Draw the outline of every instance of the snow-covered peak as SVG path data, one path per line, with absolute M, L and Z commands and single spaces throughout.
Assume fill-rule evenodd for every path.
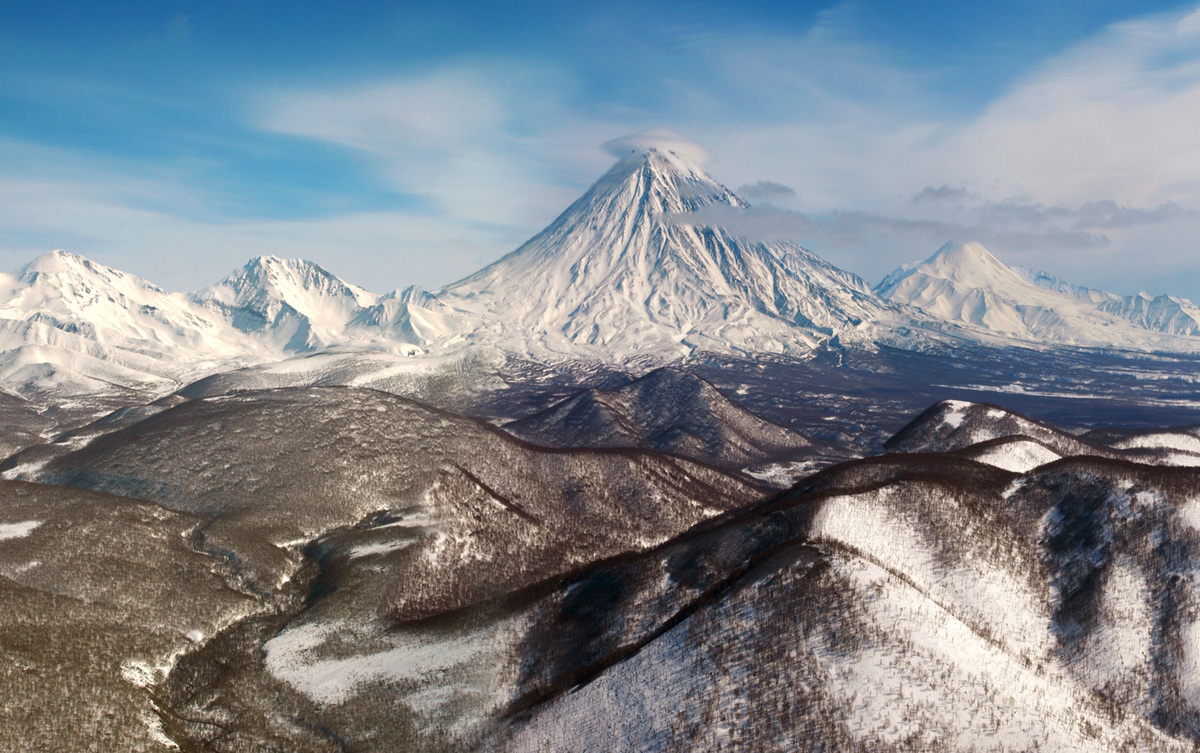
M 41 255 L 24 266 L 19 272 L 17 278 L 23 281 L 28 281 L 39 275 L 85 274 L 120 275 L 124 274 L 103 265 L 98 264 L 84 257 L 61 249 L 57 249 Z
M 1063 293 L 1072 297 L 1098 304 L 1108 300 L 1117 300 L 1121 297 L 1108 292 L 1074 284 L 1046 272 L 1017 266 L 1010 268 L 1025 280 L 1039 287 Z
M 1151 296 L 1144 291 L 1132 296 L 1120 297 L 1110 294 L 1108 299 L 1099 303 L 1100 310 L 1123 318 L 1144 329 L 1178 335 L 1200 336 L 1200 308 L 1187 299 L 1166 295 Z
M 384 296 L 384 298 L 393 298 L 401 302 L 429 308 L 440 305 L 435 296 L 419 286 L 413 285 L 401 290 L 397 290 Z
M 710 158 L 709 152 L 702 146 L 673 131 L 665 129 L 654 129 L 631 134 L 609 141 L 601 147 L 620 161 L 632 155 L 642 155 L 655 151 L 674 163 L 681 171 L 703 173 L 703 167 Z
M 707 205 L 718 204 L 740 207 L 748 206 L 746 202 L 708 175 L 698 163 L 673 151 L 651 146 L 632 150 L 625 155 L 553 224 L 550 229 L 565 221 L 573 223 L 593 221 L 611 222 L 617 220 L 636 222 L 639 217 L 678 213 L 694 212 Z
M 922 263 L 904 265 L 890 274 L 874 289 L 883 298 L 920 307 L 938 316 L 984 326 L 1011 333 L 1018 333 L 1023 326 L 1007 312 L 997 310 L 996 301 L 1043 302 L 1065 296 L 1038 287 L 1007 267 L 980 243 L 952 241 L 944 245 Z
M 160 288 L 141 278 L 90 260 L 82 256 L 62 250 L 55 250 L 38 257 L 21 268 L 14 278 L 20 285 L 37 287 L 44 290 L 52 288 L 69 297 L 77 297 L 84 301 L 92 298 L 98 290 L 107 289 L 126 294 L 141 290 L 152 290 L 165 295 Z
M 306 302 L 318 299 L 340 299 L 358 306 L 374 305 L 378 296 L 342 280 L 314 262 L 301 259 L 286 259 L 274 256 L 260 256 L 251 259 L 240 269 L 232 273 L 218 284 L 196 294 L 198 298 L 218 300 L 227 304 L 252 305 L 259 303 L 270 306 L 272 301 L 304 306 Z
M 920 266 L 925 274 L 941 276 L 951 280 L 967 283 L 977 287 L 998 284 L 1009 283 L 1020 278 L 981 244 L 977 242 L 952 241 L 945 244 Z
M 147 304 L 152 300 L 173 298 L 159 287 L 139 277 L 64 251 L 56 250 L 41 256 L 26 265 L 13 277 L 6 276 L 0 294 L 0 312 L 7 317 L 22 319 L 32 315 L 82 317 L 87 312 L 98 312 L 112 307 L 127 308 Z
M 1061 292 L 1074 298 L 1094 304 L 1098 309 L 1126 320 L 1142 329 L 1174 335 L 1200 336 L 1200 308 L 1188 299 L 1162 294 L 1155 296 L 1143 291 L 1127 296 L 1072 284 L 1044 272 L 1015 267 L 1014 271 L 1028 281 L 1040 287 Z
M 268 334 L 279 345 L 291 352 L 299 352 L 331 344 L 339 339 L 347 324 L 365 308 L 376 304 L 378 296 L 342 280 L 315 263 L 307 260 L 259 256 L 215 285 L 194 294 L 195 301 L 221 312 L 238 330 Z
M 101 392 L 122 387 L 167 387 L 189 377 L 218 368 L 218 364 L 240 364 L 257 356 L 259 349 L 230 327 L 227 322 L 180 294 L 169 293 L 136 276 L 61 250 L 40 256 L 13 276 L 0 276 L 0 382 L 19 395 L 38 391 L 38 385 L 73 385 L 80 390 Z

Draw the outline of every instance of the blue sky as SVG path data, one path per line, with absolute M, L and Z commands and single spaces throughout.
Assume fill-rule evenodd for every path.
M 744 220 L 744 232 L 793 239 L 873 282 L 900 262 L 927 256 L 949 237 L 981 239 L 1007 262 L 1044 268 L 1079 282 L 1130 292 L 1142 287 L 1200 297 L 1200 136 L 1200 15 L 1188 4 L 1119 2 L 1039 3 L 883 2 L 754 4 L 645 2 L 574 6 L 558 3 L 339 4 L 302 2 L 37 4 L 10 0 L 0 23 L 0 264 L 10 269 L 51 248 L 65 247 L 177 289 L 201 288 L 260 252 L 311 258 L 352 281 L 378 291 L 416 282 L 435 289 L 504 254 L 546 224 L 610 164 L 602 143 L 640 129 L 669 128 L 700 143 L 713 155 L 708 170 L 732 188 L 774 183 L 776 191 L 747 189 L 759 207 Z

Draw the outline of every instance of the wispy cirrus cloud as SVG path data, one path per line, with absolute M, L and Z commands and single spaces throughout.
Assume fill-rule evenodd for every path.
M 588 151 L 598 170 L 605 161 L 599 143 L 623 133 L 624 129 L 579 122 L 563 103 L 572 84 L 568 78 L 553 71 L 510 61 L 476 60 L 371 82 L 346 85 L 278 89 L 256 94 L 252 118 L 264 130 L 331 144 L 360 153 L 365 169 L 377 172 L 395 191 L 425 199 L 427 213 L 457 222 L 527 227 L 549 219 L 546 209 L 569 199 L 574 188 L 561 186 L 561 175 L 575 166 L 579 151 Z M 575 151 L 564 165 L 555 162 L 565 145 L 554 138 L 557 131 L 585 131 L 586 146 L 566 147 Z

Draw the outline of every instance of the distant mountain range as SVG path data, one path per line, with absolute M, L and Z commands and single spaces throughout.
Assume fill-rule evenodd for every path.
M 979 243 L 949 242 L 921 264 L 905 265 L 891 273 L 873 291 L 886 300 L 913 306 L 938 317 L 1021 340 L 1137 350 L 1196 350 L 1196 342 L 1185 338 L 1200 334 L 1200 310 L 1188 300 L 1164 296 L 1152 298 L 1144 294 L 1124 297 L 1071 284 L 1042 272 L 1007 267 Z
M 977 243 L 950 243 L 922 263 L 900 267 L 875 288 L 794 243 L 747 241 L 704 219 L 713 206 L 735 211 L 749 205 L 685 157 L 668 149 L 633 149 L 547 228 L 508 256 L 435 294 L 414 287 L 380 296 L 348 283 L 313 262 L 259 256 L 211 287 L 192 294 L 170 293 L 136 276 L 57 250 L 0 279 L 0 389 L 28 399 L 47 394 L 165 393 L 204 376 L 330 349 L 367 349 L 400 357 L 448 354 L 476 344 L 540 362 L 576 361 L 610 363 L 643 370 L 701 352 L 803 356 L 828 341 L 871 348 L 877 343 L 917 349 L 932 341 L 1001 341 L 1153 351 L 1200 351 L 1200 309 L 1187 300 L 1166 296 L 1121 296 L 1071 285 L 1043 273 L 1007 267 Z

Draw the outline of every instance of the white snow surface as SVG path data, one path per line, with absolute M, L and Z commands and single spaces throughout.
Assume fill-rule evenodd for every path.
M 403 356 L 424 355 L 433 341 L 466 326 L 433 297 L 415 288 L 380 296 L 345 282 L 310 261 L 258 257 L 217 284 L 195 294 L 169 293 L 140 278 L 63 251 L 53 251 L 33 261 L 13 275 L 0 275 L 0 388 L 25 398 L 40 393 L 73 394 L 102 393 L 125 388 L 162 394 L 207 375 L 337 346 L 356 345 Z
M 73 392 L 102 392 L 115 387 L 159 390 L 221 368 L 262 359 L 264 350 L 225 322 L 181 294 L 169 293 L 144 280 L 69 253 L 54 251 L 34 260 L 15 275 L 0 279 L 0 384 L 19 396 L 42 390 Z
M 470 629 L 449 629 L 442 634 L 420 630 L 388 629 L 376 624 L 360 625 L 335 621 L 321 624 L 308 623 L 289 627 L 265 644 L 267 671 L 319 704 L 330 706 L 346 703 L 361 693 L 384 686 L 396 701 L 459 736 L 472 736 L 510 700 L 507 690 L 515 682 L 519 667 L 512 657 L 527 627 L 523 619 L 497 621 Z
M 1143 434 L 1114 442 L 1113 446 L 1119 449 L 1163 449 L 1176 450 L 1186 453 L 1200 454 L 1200 437 L 1188 433 L 1164 431 Z
M 42 525 L 42 521 L 33 520 L 13 523 L 0 523 L 0 541 L 9 539 L 22 538 L 31 534 L 33 530 Z
M 1101 310 L 1127 320 L 1144 329 L 1171 334 L 1195 336 L 1200 335 L 1200 307 L 1188 299 L 1162 294 L 1155 297 L 1143 292 L 1132 295 L 1121 296 L 1110 292 L 1074 285 L 1044 272 L 1013 266 L 1012 270 L 1026 280 L 1039 287 L 1054 290 L 1091 303 Z
M 940 558 L 935 543 L 929 541 L 904 507 L 888 501 L 901 490 L 888 488 L 874 492 L 836 497 L 825 502 L 812 520 L 809 536 L 815 542 L 832 541 L 848 547 L 858 555 L 892 572 L 902 572 L 921 590 L 939 604 L 955 604 L 960 611 L 959 618 L 976 625 L 988 625 L 994 636 L 1009 647 L 1030 656 L 1047 656 L 1054 647 L 1045 629 L 1049 619 L 1044 604 L 1019 570 L 1007 570 L 968 556 L 952 569 Z M 946 507 L 958 504 L 951 496 L 941 501 Z
M 972 458 L 980 462 L 1013 472 L 1025 473 L 1037 467 L 1061 459 L 1061 455 L 1037 442 L 1022 438 L 1018 438 L 985 448 L 975 450 L 972 454 Z
M 255 258 L 220 282 L 191 296 L 197 303 L 217 312 L 239 330 L 260 333 L 282 349 L 292 352 L 302 351 L 337 343 L 351 319 L 363 309 L 375 305 L 379 296 L 345 282 L 312 262 L 267 256 Z
M 942 416 L 942 422 L 955 429 L 960 428 L 965 418 L 965 411 L 973 405 L 967 401 L 955 400 L 947 400 L 942 402 L 945 412 Z

